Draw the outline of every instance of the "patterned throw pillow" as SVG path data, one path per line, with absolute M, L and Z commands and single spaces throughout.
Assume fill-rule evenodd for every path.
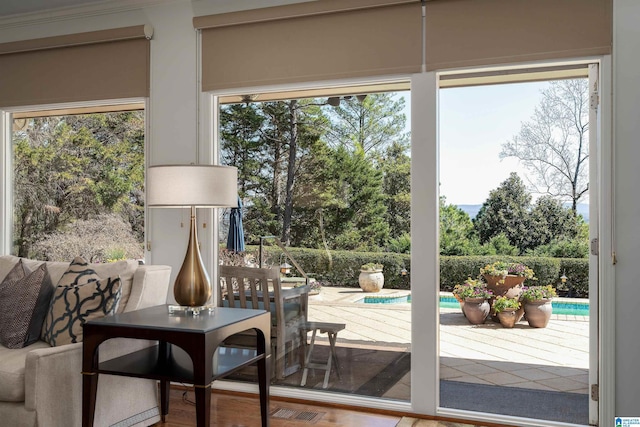
M 53 288 L 47 268 L 44 263 L 33 272 L 29 272 L 22 264 L 22 260 L 20 260 L 0 285 L 0 343 L 8 348 L 21 348 L 36 342 L 39 338 L 44 318 L 48 310 Z
M 93 268 L 91 268 L 88 262 L 83 257 L 76 257 L 70 264 L 66 272 L 62 276 L 57 285 L 57 287 L 65 286 L 63 287 L 81 285 L 100 280 L 100 278 Z
M 44 325 L 42 329 L 43 334 L 42 339 L 52 346 L 58 346 L 82 341 L 84 323 L 89 320 L 114 314 L 117 310 L 121 295 L 121 282 L 119 277 L 100 280 L 93 280 L 81 285 L 59 286 L 55 289 Z

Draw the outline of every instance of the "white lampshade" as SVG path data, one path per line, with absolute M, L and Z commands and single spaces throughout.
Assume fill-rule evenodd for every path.
M 146 198 L 146 206 L 159 208 L 184 207 L 190 207 L 191 211 L 189 239 L 184 261 L 176 277 L 174 285 L 174 297 L 180 306 L 193 307 L 203 307 L 211 297 L 212 291 L 211 283 L 201 257 L 197 236 L 196 207 L 236 207 L 238 202 L 237 187 L 237 169 L 233 167 L 210 165 L 161 165 L 149 167 L 147 175 Z
M 146 198 L 145 204 L 149 207 L 230 207 L 237 206 L 237 168 L 228 166 L 210 165 L 161 165 L 148 167 L 147 175 Z

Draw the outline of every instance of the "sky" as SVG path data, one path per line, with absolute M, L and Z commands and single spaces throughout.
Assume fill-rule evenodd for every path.
M 488 197 L 490 191 L 496 188 L 506 179 L 512 171 L 516 171 L 526 183 L 524 170 L 514 158 L 500 160 L 499 155 L 502 144 L 511 140 L 519 131 L 523 122 L 529 121 L 542 98 L 541 91 L 550 83 L 546 82 L 533 82 L 441 89 L 439 94 L 440 116 L 440 194 L 446 197 L 447 203 L 456 205 L 471 204 L 482 204 Z M 410 129 L 410 94 L 405 91 L 405 114 L 407 118 L 407 129 Z
M 448 203 L 457 205 L 466 204 L 481 204 L 487 199 L 490 191 L 496 188 L 514 171 L 519 172 L 520 177 L 524 179 L 524 172 L 517 159 L 506 158 L 500 161 L 499 154 L 502 144 L 511 140 L 519 131 L 523 122 L 529 121 L 541 99 L 541 90 L 547 86 L 548 82 L 533 82 L 458 88 L 440 89 L 440 194 L 445 196 Z

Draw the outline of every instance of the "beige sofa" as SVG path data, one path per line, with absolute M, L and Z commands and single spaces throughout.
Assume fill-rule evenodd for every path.
M 15 427 L 29 426 L 66 427 L 81 425 L 82 392 L 81 360 L 82 356 L 82 342 L 54 347 L 43 341 L 39 341 L 27 347 L 19 349 L 10 349 L 0 345 L 0 425 Z M 95 418 L 95 426 L 119 426 L 150 425 L 160 420 L 159 414 L 156 381 L 103 375 L 99 377 Z M 138 266 L 135 261 L 129 261 L 120 275 L 123 285 L 123 306 L 118 311 L 130 311 L 165 303 L 171 271 L 170 266 Z M 100 360 L 105 360 L 140 349 L 151 344 L 147 341 L 118 339 L 106 342 L 100 348 Z M 46 262 L 54 286 L 68 267 L 69 263 Z M 0 256 L 0 283 L 20 258 L 11 256 Z M 24 264 L 31 268 L 41 263 L 37 261 L 23 260 Z M 100 274 L 99 268 L 114 268 L 106 264 L 95 269 Z M 125 301 L 125 288 L 128 295 Z

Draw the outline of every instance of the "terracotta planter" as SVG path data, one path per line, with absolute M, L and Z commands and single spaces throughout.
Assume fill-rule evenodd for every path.
M 502 276 L 496 276 L 484 275 L 484 278 L 487 283 L 487 288 L 493 292 L 494 297 L 501 296 L 505 296 L 509 298 L 518 298 L 522 291 L 522 286 L 525 279 L 524 277 L 512 275 Z M 504 282 L 500 283 L 501 279 Z
M 490 306 L 487 299 L 481 298 L 466 298 L 463 308 L 464 313 L 468 321 L 472 324 L 483 324 L 489 314 L 490 310 Z
M 381 270 L 375 270 L 371 271 L 365 270 L 361 270 L 359 277 L 359 284 L 361 288 L 364 292 L 379 292 L 383 288 L 384 282 L 384 276 Z
M 524 303 L 524 311 L 528 322 L 531 327 L 538 328 L 546 328 L 552 313 L 552 306 L 551 299 L 542 299 L 540 300 L 532 301 Z
M 519 319 L 519 309 L 507 308 L 497 314 L 497 316 L 501 325 L 506 328 L 513 328 Z
M 455 294 L 453 294 L 457 301 L 459 302 L 462 313 L 466 318 L 466 314 L 464 312 L 464 299 Z

